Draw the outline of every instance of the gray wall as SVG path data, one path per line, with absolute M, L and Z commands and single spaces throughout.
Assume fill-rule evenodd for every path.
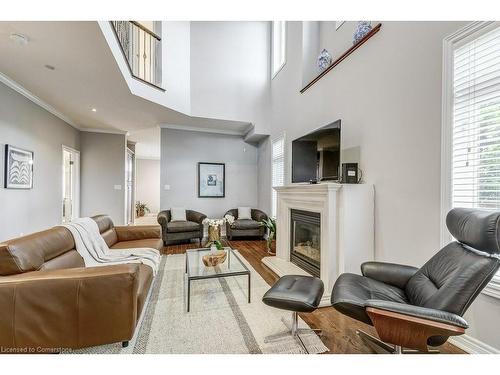
M 225 135 L 167 129 L 163 128 L 161 134 L 161 209 L 168 209 L 172 207 L 184 207 L 204 213 L 210 217 L 221 217 L 228 209 L 240 206 L 249 206 L 256 207 L 258 202 L 257 195 L 257 184 L 258 180 L 257 165 L 257 148 L 244 142 L 241 137 Z M 226 198 L 198 198 L 197 181 L 197 162 L 219 162 L 226 163 Z M 166 184 L 170 185 L 170 190 L 163 189 Z
M 92 216 L 98 214 L 106 214 L 110 215 L 116 225 L 123 225 L 125 221 L 125 171 L 126 139 L 125 135 L 100 133 L 82 132 L 81 135 L 81 216 Z M 121 186 L 120 190 L 115 189 L 115 185 Z
M 151 213 L 158 213 L 160 206 L 160 160 L 140 159 L 136 159 L 136 191 L 135 200 L 147 203 Z
M 2 210 L 2 219 L 0 225 L 0 241 L 48 228 L 61 223 L 62 207 L 62 144 L 79 150 L 80 145 L 79 136 L 80 132 L 15 91 L 0 83 L 0 168 L 1 172 L 0 203 Z M 34 172 L 33 189 L 27 190 L 4 189 L 4 149 L 6 143 L 22 148 L 34 151 Z

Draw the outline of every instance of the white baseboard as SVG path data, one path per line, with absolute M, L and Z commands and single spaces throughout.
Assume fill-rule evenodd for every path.
M 479 340 L 467 335 L 460 335 L 462 336 L 452 337 L 449 340 L 450 343 L 467 352 L 471 354 L 500 354 L 500 350 L 497 349 Z

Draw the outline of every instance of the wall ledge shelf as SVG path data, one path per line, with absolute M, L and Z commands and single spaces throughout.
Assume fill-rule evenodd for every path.
M 379 31 L 382 25 L 383 24 L 379 23 L 368 33 L 357 43 L 352 46 L 323 71 L 310 82 L 300 90 L 300 93 L 304 93 L 307 90 L 317 82 L 328 73 L 336 66 L 344 60 L 351 54 Z

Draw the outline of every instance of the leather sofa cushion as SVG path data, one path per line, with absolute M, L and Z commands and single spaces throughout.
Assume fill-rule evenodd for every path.
M 59 226 L 44 231 L 35 233 L 5 242 L 0 244 L 0 275 L 4 276 L 14 274 L 32 271 L 39 270 L 45 262 L 49 261 L 75 248 L 73 237 L 68 229 Z
M 159 238 L 154 238 L 150 239 L 134 240 L 128 241 L 124 241 L 118 242 L 111 247 L 111 249 L 117 249 L 140 248 L 152 248 L 160 251 L 163 246 L 163 241 Z
M 404 303 L 408 303 L 407 299 L 403 290 L 397 287 L 386 284 L 382 282 L 359 275 L 346 273 L 339 276 L 334 286 L 331 297 L 331 303 L 336 309 L 346 315 L 363 322 L 372 325 L 371 320 L 365 310 L 365 302 L 372 299 Z
M 253 220 L 243 219 L 239 219 L 234 221 L 234 222 L 231 226 L 232 229 L 244 230 L 257 229 L 261 228 L 261 226 L 259 222 Z
M 78 252 L 74 249 L 67 252 L 44 263 L 40 268 L 41 271 L 50 270 L 85 267 L 85 264 L 83 259 Z
M 189 232 L 196 231 L 200 229 L 200 224 L 199 224 L 195 222 L 187 221 L 179 222 L 169 222 L 167 225 L 167 232 L 175 233 L 184 232 Z

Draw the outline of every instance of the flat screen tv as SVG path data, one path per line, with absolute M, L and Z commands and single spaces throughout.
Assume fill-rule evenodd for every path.
M 341 140 L 341 120 L 331 123 L 297 139 L 292 142 L 292 183 L 305 182 L 315 182 L 327 180 L 339 180 Z

